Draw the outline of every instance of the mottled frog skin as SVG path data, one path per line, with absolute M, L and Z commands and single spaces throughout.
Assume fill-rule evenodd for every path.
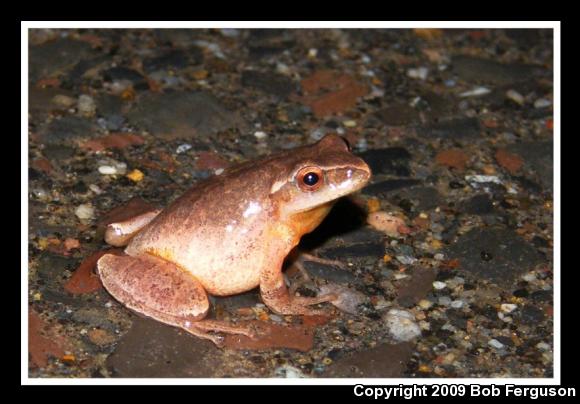
M 345 141 L 337 135 L 327 135 L 317 143 L 242 164 L 197 184 L 163 210 L 149 212 L 128 221 L 109 225 L 105 237 L 109 244 L 126 247 L 124 256 L 106 254 L 98 262 L 98 271 L 104 286 L 115 298 L 133 310 L 162 322 L 175 326 L 220 345 L 223 339 L 218 333 L 236 333 L 254 336 L 253 330 L 218 321 L 204 319 L 209 308 L 208 294 L 223 296 L 244 292 L 259 286 L 262 299 L 271 310 L 279 314 L 316 314 L 321 312 L 309 306 L 335 299 L 334 294 L 312 298 L 290 296 L 283 279 L 282 268 L 284 260 L 303 235 L 315 229 L 327 215 L 336 200 L 363 187 L 372 176 L 369 167 L 364 161 L 351 153 Z

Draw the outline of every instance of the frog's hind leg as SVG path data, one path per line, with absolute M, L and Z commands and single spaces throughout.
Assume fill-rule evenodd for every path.
M 163 210 L 159 209 L 149 211 L 121 222 L 112 223 L 108 225 L 105 234 L 105 241 L 109 244 L 118 247 L 127 245 L 131 239 L 133 237 L 156 217 Z
M 113 297 L 129 308 L 139 313 L 173 326 L 179 327 L 192 334 L 202 338 L 209 339 L 219 346 L 223 343 L 223 337 L 212 333 L 217 332 L 236 334 L 242 334 L 253 337 L 253 331 L 245 327 L 239 327 L 215 320 L 203 320 L 209 309 L 209 303 L 206 292 L 200 282 L 193 276 L 172 263 L 156 257 L 145 255 L 136 257 L 130 256 L 116 256 L 109 253 L 100 258 L 97 264 L 98 272 L 105 288 Z

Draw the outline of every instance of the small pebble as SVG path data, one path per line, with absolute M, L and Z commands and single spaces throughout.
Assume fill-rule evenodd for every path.
M 418 304 L 419 307 L 424 310 L 429 309 L 433 304 L 432 302 L 426 299 L 423 299 L 419 301 Z
M 456 85 L 456 81 L 452 79 L 448 79 L 447 81 L 446 79 L 444 83 L 446 87 L 454 87 Z
M 442 306 L 448 306 L 450 305 L 452 301 L 451 300 L 448 296 L 440 296 L 438 300 L 438 304 Z
M 515 304 L 503 303 L 505 304 L 501 304 L 500 309 L 502 312 L 506 313 L 510 313 L 517 309 L 517 305 Z
M 438 261 L 443 261 L 445 257 L 444 258 L 444 254 L 440 253 L 438 253 L 434 255 L 434 259 Z
M 447 287 L 447 284 L 443 282 L 439 281 L 434 281 L 433 284 L 434 289 L 439 290 L 441 290 Z
M 254 135 L 258 140 L 262 140 L 266 138 L 267 138 L 267 134 L 265 132 L 261 131 L 256 131 L 254 134 Z
M 533 282 L 537 280 L 535 273 L 529 273 L 522 276 L 522 279 L 527 282 Z
M 274 373 L 276 377 L 285 378 L 303 378 L 307 377 L 301 372 L 301 370 L 295 367 L 288 365 L 284 365 L 275 369 Z
M 504 344 L 495 339 L 493 339 L 488 342 L 488 343 L 490 346 L 496 349 L 502 349 L 504 346 Z
M 135 182 L 139 182 L 143 180 L 144 176 L 143 172 L 137 169 L 132 170 L 127 176 L 129 179 Z
M 488 94 L 492 91 L 491 90 L 485 87 L 476 87 L 472 89 L 459 94 L 460 97 L 468 97 L 479 96 Z
M 104 175 L 123 175 L 126 173 L 127 167 L 126 163 L 114 161 L 111 161 L 98 167 L 99 174 L 100 173 Z
M 111 166 L 103 165 L 105 166 L 100 166 L 98 169 L 101 174 L 106 175 L 112 175 L 117 174 L 117 170 L 115 167 Z
M 80 113 L 85 116 L 90 117 L 95 115 L 96 111 L 96 106 L 95 102 L 93 98 L 87 95 L 81 95 L 78 100 L 78 102 L 77 106 Z
M 184 153 L 192 148 L 192 145 L 186 143 L 178 146 L 176 150 L 176 154 L 180 154 Z
M 387 329 L 393 338 L 398 341 L 409 341 L 421 335 L 421 329 L 415 321 L 414 315 L 408 311 L 397 309 L 391 309 L 384 318 L 386 322 Z
M 69 108 L 73 106 L 77 101 L 73 98 L 65 95 L 57 94 L 59 95 L 55 95 L 52 99 L 52 102 L 57 105 L 67 108 Z
M 505 315 L 502 311 L 498 312 L 498 318 L 504 322 L 509 323 L 510 323 L 514 320 L 509 316 Z
M 90 184 L 89 187 L 89 189 L 97 195 L 102 193 L 103 192 L 98 185 L 94 184 Z
M 506 92 L 506 97 L 514 102 L 519 105 L 523 105 L 525 103 L 525 99 L 524 98 L 521 94 L 516 91 L 512 89 L 511 89 Z
M 81 204 L 76 208 L 75 213 L 75 214 L 79 219 L 84 220 L 89 220 L 93 218 L 94 216 L 94 209 L 92 205 L 90 204 Z
M 356 121 L 352 120 L 347 120 L 341 123 L 346 127 L 350 127 L 348 128 L 355 127 L 357 125 Z
M 428 68 L 424 67 L 419 67 L 417 68 L 411 68 L 407 70 L 407 76 L 411 78 L 416 79 L 425 80 L 427 77 L 429 72 Z
M 550 100 L 546 99 L 537 99 L 534 103 L 534 107 L 539 109 L 548 107 L 552 105 L 552 103 Z
M 465 303 L 461 300 L 455 300 L 451 302 L 451 307 L 454 308 L 458 309 L 463 307 Z
M 537 344 L 536 345 L 537 348 L 543 351 L 551 351 L 551 349 L 550 345 L 545 342 L 542 341 Z
M 465 175 L 465 180 L 470 183 L 470 185 L 475 186 L 477 186 L 473 184 L 486 183 L 493 183 L 500 184 L 502 183 L 499 177 L 491 175 L 467 175 L 466 177 Z
M 409 256 L 399 255 L 400 256 L 396 256 L 396 258 L 401 264 L 406 265 L 410 265 L 414 264 L 417 260 L 417 258 Z

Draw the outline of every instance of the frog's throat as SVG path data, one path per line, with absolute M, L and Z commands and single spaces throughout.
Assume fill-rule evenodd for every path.
M 303 235 L 311 232 L 323 221 L 333 207 L 335 201 L 331 201 L 311 209 L 292 214 L 288 219 L 288 225 L 292 230 L 293 233 L 299 238 Z

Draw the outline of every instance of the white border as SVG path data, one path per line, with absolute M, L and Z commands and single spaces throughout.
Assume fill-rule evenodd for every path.
M 561 380 L 560 326 L 561 322 L 560 287 L 560 138 L 560 50 L 561 30 L 559 21 L 417 21 L 413 22 L 393 21 L 266 21 L 152 21 L 21 21 L 21 207 L 21 263 L 28 263 L 28 78 L 28 28 L 35 28 L 368 28 L 547 28 L 554 28 L 554 104 L 554 236 L 554 378 L 466 378 L 415 379 L 361 378 L 321 378 L 299 379 L 259 378 L 254 379 L 240 378 L 223 379 L 207 378 L 192 379 L 182 378 L 146 378 L 140 379 L 118 378 L 104 379 L 28 378 L 28 271 L 24 264 L 21 276 L 21 384 L 32 385 L 50 385 L 59 384 L 82 385 L 118 385 L 122 384 L 147 385 L 277 385 L 314 385 L 318 384 L 339 385 L 353 385 L 357 384 L 372 385 L 423 384 L 450 384 L 454 383 L 473 384 L 559 385 Z

